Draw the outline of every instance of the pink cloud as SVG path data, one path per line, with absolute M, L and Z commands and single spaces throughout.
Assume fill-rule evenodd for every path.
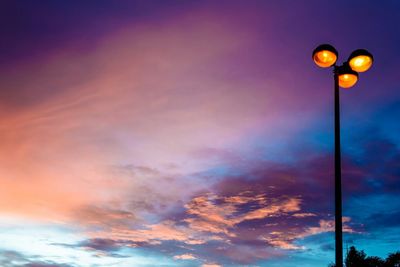
M 334 220 L 320 220 L 319 222 L 319 226 L 315 227 L 311 227 L 307 228 L 305 232 L 299 235 L 298 238 L 302 238 L 307 236 L 314 235 L 326 232 L 334 232 L 335 230 L 335 225 Z M 342 220 L 344 224 L 343 225 L 343 232 L 354 233 L 355 231 L 350 226 L 345 223 L 347 223 L 351 221 L 351 217 L 343 217 Z
M 247 220 L 260 219 L 265 218 L 271 216 L 277 216 L 284 212 L 295 212 L 300 210 L 300 206 L 301 200 L 297 198 L 290 198 L 290 199 L 279 202 L 275 204 L 273 204 L 269 206 L 251 211 L 243 215 L 239 220 L 239 222 L 242 221 Z
M 175 255 L 173 258 L 176 260 L 193 260 L 198 259 L 192 254 L 186 253 L 188 254 Z
M 290 232 L 282 231 L 271 232 L 267 237 L 261 237 L 261 239 L 266 241 L 271 245 L 282 249 L 289 250 L 294 250 L 305 249 L 305 246 L 299 246 L 294 244 L 294 242 L 309 236 L 316 235 L 323 233 L 330 232 L 334 232 L 335 230 L 334 220 L 319 220 L 318 226 L 307 227 L 304 229 L 298 229 L 294 232 Z M 348 217 L 344 217 L 343 220 L 344 225 L 343 226 L 343 231 L 350 233 L 355 233 L 356 231 L 346 224 L 352 220 Z
M 230 231 L 230 230 L 243 221 L 262 219 L 273 216 L 281 216 L 282 214 L 295 212 L 300 210 L 300 206 L 301 200 L 297 198 L 279 199 L 271 199 L 272 204 L 267 204 L 267 197 L 259 195 L 253 196 L 240 194 L 236 196 L 232 196 L 223 198 L 210 194 L 203 196 L 197 197 L 191 200 L 185 207 L 187 210 L 187 214 L 195 216 L 184 219 L 191 229 L 198 231 L 216 233 L 221 233 L 231 237 L 237 236 Z M 239 206 L 252 202 L 263 207 L 244 212 L 239 210 Z
M 291 242 L 283 240 L 275 239 L 266 239 L 267 242 L 273 246 L 278 247 L 285 250 L 294 250 L 305 249 L 305 247 L 303 246 L 299 246 L 295 245 Z
M 177 226 L 174 222 L 170 221 L 164 221 L 164 222 L 157 224 L 146 225 L 144 229 L 134 229 L 123 227 L 119 227 L 108 229 L 104 229 L 104 231 L 99 231 L 89 232 L 88 235 L 92 237 L 103 238 L 107 238 L 121 241 L 142 242 L 153 244 L 159 244 L 163 241 L 168 241 L 173 240 L 181 242 L 192 245 L 196 245 L 205 243 L 207 241 L 200 237 L 193 231 L 185 227 Z
M 293 216 L 299 218 L 313 217 L 317 216 L 316 214 L 312 213 L 296 213 L 291 216 Z
M 221 197 L 211 194 L 202 195 L 194 198 L 185 205 L 186 211 L 186 216 L 179 221 L 166 220 L 156 224 L 141 224 L 135 223 L 136 218 L 131 214 L 123 211 L 101 210 L 95 209 L 91 212 L 86 211 L 87 223 L 93 220 L 97 223 L 96 227 L 98 230 L 94 231 L 88 228 L 88 235 L 92 238 L 99 238 L 134 242 L 138 243 L 143 242 L 153 244 L 160 244 L 164 241 L 170 241 L 172 240 L 184 243 L 188 245 L 198 245 L 206 243 L 213 240 L 225 243 L 229 243 L 231 238 L 241 238 L 235 231 L 236 226 L 245 221 L 262 219 L 270 217 L 291 216 L 292 213 L 300 210 L 301 199 L 295 198 L 287 198 L 269 199 L 265 196 L 257 195 L 251 196 L 250 192 L 246 192 L 230 197 Z M 278 246 L 292 249 L 294 248 L 290 241 L 300 237 L 293 237 L 285 243 L 280 235 L 272 234 L 280 238 L 267 239 L 269 243 L 274 246 Z M 262 207 L 252 210 L 243 210 L 243 206 L 251 203 Z M 103 220 L 98 224 L 97 220 Z

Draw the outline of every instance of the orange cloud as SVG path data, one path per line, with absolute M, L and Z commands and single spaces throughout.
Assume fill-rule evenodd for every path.
M 153 244 L 159 244 L 163 241 L 168 241 L 173 240 L 181 242 L 192 245 L 197 245 L 206 243 L 206 239 L 200 236 L 195 232 L 188 228 L 183 226 L 177 226 L 174 222 L 170 221 L 165 221 L 158 224 L 147 225 L 141 228 L 137 229 L 129 227 L 113 227 L 101 229 L 97 231 L 88 232 L 87 234 L 93 238 L 104 238 L 122 241 L 139 242 L 143 242 Z
M 300 209 L 301 200 L 297 198 L 279 199 L 271 199 L 272 204 L 267 204 L 267 199 L 263 194 L 262 196 L 258 195 L 254 196 L 239 194 L 238 196 L 234 196 L 222 198 L 208 193 L 208 195 L 197 197 L 191 200 L 185 207 L 188 214 L 193 216 L 184 220 L 192 230 L 226 235 L 228 237 L 235 237 L 236 235 L 231 230 L 238 224 L 244 221 L 266 218 L 272 216 L 280 216 L 284 214 L 299 211 Z M 249 203 L 254 203 L 262 207 L 253 210 L 247 211 L 240 210 L 240 206 Z
M 278 232 L 280 231 L 271 232 L 268 237 L 261 237 L 261 239 L 266 241 L 271 245 L 282 249 L 289 250 L 294 250 L 305 249 L 305 246 L 299 246 L 294 244 L 294 241 L 310 236 L 319 234 L 327 232 L 334 232 L 334 220 L 319 220 L 319 226 L 313 227 L 308 227 L 304 230 L 296 233 L 288 232 Z M 343 217 L 343 223 L 344 221 L 343 230 L 345 232 L 352 233 L 356 232 L 347 224 L 345 224 L 351 220 L 349 217 Z
M 221 197 L 211 194 L 195 197 L 185 205 L 187 217 L 178 222 L 168 220 L 155 224 L 145 224 L 145 222 L 136 223 L 138 219 L 133 214 L 125 211 L 117 210 L 90 208 L 81 211 L 80 217 L 85 220 L 89 225 L 92 221 L 96 226 L 97 230 L 95 231 L 88 229 L 88 235 L 92 238 L 99 238 L 134 242 L 138 243 L 143 242 L 153 244 L 160 244 L 164 241 L 174 240 L 180 242 L 191 245 L 203 244 L 212 240 L 227 242 L 236 235 L 233 231 L 238 223 L 248 220 L 262 219 L 272 216 L 279 216 L 298 211 L 300 207 L 301 200 L 297 198 L 269 199 L 265 196 L 256 195 L 252 197 L 248 192 L 246 196 L 239 194 L 238 196 L 226 197 Z M 283 240 L 281 235 L 275 233 L 273 238 L 266 239 L 271 245 L 283 247 L 290 249 L 295 249 L 291 242 Z M 241 209 L 243 205 L 250 203 L 261 207 L 251 211 Z
M 292 212 L 299 211 L 300 209 L 300 205 L 301 201 L 297 198 L 290 198 L 290 199 L 262 208 L 251 211 L 243 215 L 239 220 L 239 222 L 246 220 L 260 219 L 265 218 L 271 216 L 275 216 L 279 215 L 284 212 Z
M 317 216 L 316 214 L 312 213 L 296 213 L 291 216 L 299 218 L 312 217 Z
M 299 235 L 298 238 L 302 238 L 307 236 L 314 235 L 326 232 L 334 232 L 335 230 L 335 224 L 334 220 L 320 220 L 319 222 L 319 226 L 317 227 L 311 227 L 307 228 L 305 232 Z M 343 232 L 354 233 L 355 231 L 349 226 L 346 223 L 351 221 L 351 218 L 347 217 L 343 217 L 342 220 L 344 224 L 343 225 Z
M 274 239 L 266 239 L 268 243 L 272 245 L 273 246 L 278 247 L 282 249 L 289 250 L 295 250 L 304 249 L 304 246 L 299 246 L 295 245 L 292 243 L 284 240 Z
M 180 254 L 182 255 L 177 255 L 173 257 L 176 260 L 193 260 L 197 258 L 192 254 Z

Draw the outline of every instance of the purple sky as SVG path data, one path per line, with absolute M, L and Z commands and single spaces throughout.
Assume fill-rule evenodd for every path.
M 396 1 L 280 1 L 6 1 L 0 6 L 0 241 L 0 265 L 8 267 L 183 266 L 215 267 L 220 266 L 325 266 L 334 261 L 333 186 L 333 80 L 331 71 L 318 68 L 311 59 L 311 51 L 320 43 L 332 43 L 339 52 L 339 62 L 343 62 L 354 49 L 366 48 L 374 55 L 375 61 L 370 71 L 360 74 L 359 82 L 350 90 L 341 90 L 344 234 L 345 247 L 353 245 L 371 255 L 384 257 L 400 246 L 400 156 L 399 152 L 400 78 L 397 48 L 400 42 L 400 4 Z

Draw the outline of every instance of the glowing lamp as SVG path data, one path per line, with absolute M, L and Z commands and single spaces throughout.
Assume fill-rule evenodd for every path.
M 332 46 L 328 44 L 324 44 L 319 46 L 313 51 L 313 59 L 316 64 L 320 67 L 325 68 L 330 67 L 336 63 L 338 57 L 338 53 L 336 49 Z
M 368 70 L 372 65 L 373 61 L 373 57 L 371 53 L 364 49 L 359 49 L 352 52 L 348 60 L 349 64 L 352 69 L 353 70 L 359 72 L 364 72 Z
M 358 73 L 352 69 L 350 67 L 348 63 L 344 63 L 343 65 L 339 67 L 337 71 L 339 86 L 343 88 L 349 88 L 355 85 L 358 80 Z

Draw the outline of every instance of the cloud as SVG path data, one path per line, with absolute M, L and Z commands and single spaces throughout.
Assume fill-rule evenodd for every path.
M 168 252 L 171 257 L 185 254 L 176 254 L 182 247 L 194 249 L 198 258 L 205 259 L 225 258 L 246 264 L 250 264 L 258 259 L 264 259 L 282 256 L 279 251 L 302 250 L 306 249 L 303 239 L 307 237 L 333 231 L 334 225 L 329 214 L 329 204 L 326 200 L 327 191 L 331 190 L 329 183 L 324 179 L 329 175 L 321 170 L 329 164 L 329 157 L 317 157 L 305 164 L 304 169 L 299 169 L 282 164 L 264 163 L 254 163 L 247 173 L 240 173 L 236 176 L 223 178 L 213 184 L 212 190 L 203 190 L 194 194 L 185 202 L 178 202 L 170 209 L 162 215 L 153 216 L 152 222 L 145 220 L 147 214 L 156 209 L 143 205 L 141 210 L 137 204 L 135 210 L 116 201 L 114 205 L 102 206 L 87 206 L 77 210 L 75 214 L 86 227 L 85 232 L 88 238 L 87 248 L 112 251 L 125 247 L 139 247 L 152 250 Z M 128 165 L 113 167 L 111 174 L 123 179 L 138 178 L 138 182 L 162 175 L 159 170 Z M 344 229 L 350 233 L 358 233 L 357 223 L 349 224 L 345 220 Z M 241 253 L 238 257 L 237 247 L 241 247 Z M 307 164 L 314 166 L 309 170 Z M 205 253 L 204 248 L 212 250 Z M 273 251 L 276 247 L 281 250 Z M 317 187 L 321 190 L 314 191 Z
M 92 211 L 86 210 L 88 224 L 93 219 L 95 228 L 88 227 L 86 233 L 91 239 L 81 243 L 79 246 L 102 251 L 115 251 L 123 247 L 151 247 L 161 249 L 170 242 L 175 245 L 182 244 L 186 246 L 198 246 L 216 244 L 232 245 L 236 246 L 242 243 L 248 237 L 257 239 L 265 232 L 269 232 L 268 228 L 264 229 L 255 236 L 256 232 L 249 235 L 246 231 L 250 230 L 246 223 L 261 225 L 265 224 L 265 220 L 275 220 L 282 217 L 291 217 L 296 218 L 295 214 L 301 209 L 301 200 L 297 197 L 278 197 L 270 198 L 265 195 L 244 191 L 236 195 L 220 196 L 210 193 L 193 197 L 184 207 L 186 211 L 177 217 L 181 220 L 164 220 L 154 224 L 135 224 L 134 218 L 131 213 L 118 210 L 100 210 L 96 208 Z M 256 254 L 249 251 L 239 257 L 227 249 L 224 253 L 229 257 L 235 258 L 240 261 L 246 261 L 251 258 L 269 257 L 270 251 L 257 250 Z M 268 240 L 267 244 L 285 249 L 295 247 L 292 243 L 296 238 L 289 239 L 284 245 L 282 238 L 275 237 Z M 104 219 L 102 221 L 97 219 L 99 217 Z
M 157 224 L 146 225 L 140 229 L 121 227 L 123 228 L 114 227 L 107 229 L 89 232 L 87 234 L 90 236 L 97 238 L 105 238 L 114 240 L 119 241 L 127 241 L 135 243 L 141 243 L 153 245 L 157 245 L 162 243 L 164 241 L 176 241 L 192 245 L 204 244 L 206 240 L 195 232 L 185 226 L 181 226 L 177 225 L 172 221 L 164 221 Z
M 213 193 L 206 193 L 192 198 L 188 203 L 184 205 L 185 211 L 176 216 L 179 220 L 164 220 L 154 224 L 138 225 L 130 225 L 126 223 L 104 225 L 103 229 L 99 229 L 86 233 L 94 239 L 88 241 L 86 247 L 111 251 L 124 246 L 133 246 L 163 250 L 167 247 L 175 246 L 177 249 L 181 246 L 188 247 L 215 247 L 216 252 L 212 252 L 239 262 L 248 264 L 257 259 L 262 259 L 279 256 L 278 252 L 269 250 L 277 247 L 283 250 L 304 250 L 306 246 L 297 244 L 306 237 L 332 231 L 334 230 L 333 221 L 322 219 L 317 215 L 306 211 L 302 206 L 302 199 L 298 196 L 292 197 L 288 196 L 270 197 L 264 194 L 256 194 L 250 191 L 243 191 L 233 195 L 219 196 Z M 197 257 L 190 253 L 186 253 L 173 256 L 174 259 L 193 259 L 190 257 Z M 351 233 L 356 232 L 346 224 L 350 219 L 345 217 L 344 231 Z M 200 252 L 199 258 L 210 257 Z M 316 221 L 319 226 L 308 226 Z M 234 249 L 240 247 L 240 254 Z
M 261 238 L 266 241 L 271 245 L 282 249 L 289 250 L 299 250 L 307 248 L 304 246 L 295 245 L 294 242 L 310 236 L 316 235 L 329 232 L 335 232 L 335 227 L 334 220 L 321 220 L 318 222 L 318 226 L 312 226 L 301 228 L 294 229 L 292 228 L 290 232 L 282 231 L 278 231 L 272 232 L 266 237 Z M 343 217 L 343 232 L 352 233 L 356 233 L 356 231 L 346 224 L 352 220 L 348 217 Z
M 190 254 L 186 253 L 188 254 L 183 254 L 174 256 L 173 258 L 176 260 L 193 260 L 198 259 L 192 254 Z
M 163 24 L 147 21 L 113 30 L 106 38 L 99 40 L 88 53 L 87 46 L 59 47 L 36 61 L 28 61 L 9 69 L 1 81 L 0 116 L 2 123 L 0 162 L 0 208 L 4 212 L 42 219 L 66 221 L 72 212 L 84 206 L 108 204 L 117 200 L 130 202 L 132 211 L 137 209 L 159 214 L 177 203 L 184 203 L 194 194 L 213 185 L 192 178 L 192 174 L 201 172 L 219 164 L 211 158 L 194 154 L 205 149 L 224 151 L 252 132 L 260 133 L 266 131 L 271 139 L 280 138 L 287 128 L 296 128 L 291 115 L 282 114 L 287 120 L 275 116 L 281 99 L 293 100 L 298 97 L 281 90 L 283 83 L 274 77 L 257 74 L 249 87 L 247 75 L 254 71 L 244 66 L 241 57 L 231 57 L 255 47 L 260 51 L 254 59 L 259 59 L 259 55 L 277 56 L 271 51 L 261 47 L 253 26 L 233 25 L 233 20 L 221 20 L 220 16 L 199 10 L 189 14 L 173 15 Z M 120 171 L 121 177 L 112 177 L 109 166 L 136 169 L 131 173 Z M 249 64 L 259 69 L 259 65 L 271 61 L 263 59 Z M 302 105 L 292 100 L 290 109 L 298 110 Z M 259 125 L 276 125 L 267 130 Z M 236 162 L 242 157 L 230 159 Z M 235 76 L 239 69 L 242 75 Z
M 319 222 L 319 226 L 315 227 L 308 227 L 305 232 L 299 235 L 298 234 L 298 238 L 301 238 L 322 233 L 329 232 L 334 232 L 335 230 L 335 225 L 334 220 L 320 220 Z M 352 233 L 357 232 L 348 225 L 346 223 L 351 221 L 351 218 L 347 217 L 343 217 L 342 219 L 343 225 L 343 232 Z
M 230 83 L 218 86 L 220 79 L 210 74 L 222 69 L 210 62 L 225 56 L 228 51 L 236 51 L 249 42 L 246 38 L 237 41 L 237 29 L 232 29 L 229 24 L 216 23 L 213 27 L 203 20 L 206 15 L 188 16 L 184 14 L 162 24 L 154 23 L 124 27 L 103 39 L 88 54 L 86 49 L 61 47 L 37 62 L 29 62 L 10 71 L 0 83 L 2 90 L 0 117 L 2 123 L 0 183 L 0 210 L 9 213 L 44 219 L 65 221 L 71 212 L 83 206 L 106 203 L 129 196 L 132 206 L 137 205 L 140 210 L 145 206 L 154 213 L 161 213 L 167 207 L 185 199 L 194 191 L 203 189 L 206 185 L 186 178 L 191 174 L 204 168 L 204 162 L 192 159 L 192 151 L 203 147 L 217 139 L 222 140 L 221 145 L 227 145 L 238 138 L 237 128 L 244 130 L 255 122 L 244 123 L 233 118 L 258 114 L 256 109 L 250 111 L 243 105 L 239 110 L 236 104 L 237 97 L 251 103 L 255 98 L 242 89 L 227 98 L 226 92 L 232 92 Z M 110 179 L 109 166 L 134 166 L 134 179 Z M 182 28 L 182 22 L 190 27 L 190 32 Z M 162 185 L 169 189 L 163 191 L 155 185 Z M 220 21 L 216 16 L 211 21 Z
M 296 213 L 291 216 L 293 216 L 298 218 L 302 218 L 311 217 L 317 216 L 316 214 L 312 213 Z
M 220 197 L 211 194 L 195 197 L 184 206 L 186 209 L 186 216 L 180 221 L 166 220 L 156 224 L 146 224 L 144 227 L 136 224 L 135 217 L 129 212 L 118 210 L 91 208 L 87 208 L 78 213 L 80 220 L 84 221 L 88 226 L 88 235 L 95 239 L 91 240 L 100 242 L 94 246 L 110 244 L 104 244 L 105 240 L 110 240 L 119 241 L 129 241 L 137 243 L 141 243 L 158 244 L 164 241 L 177 241 L 192 245 L 203 244 L 212 240 L 223 240 L 236 235 L 231 231 L 237 224 L 247 220 L 261 219 L 270 216 L 278 216 L 284 213 L 293 212 L 297 210 L 300 203 L 298 199 L 280 199 L 270 200 L 274 204 L 267 205 L 265 196 L 258 195 L 254 196 L 246 195 L 242 193 L 236 196 L 226 197 Z M 252 211 L 246 211 L 244 206 L 250 203 L 259 207 Z M 95 226 L 97 230 L 92 230 L 91 224 Z
M 189 227 L 195 230 L 216 233 L 223 233 L 229 235 L 228 228 L 234 226 L 235 222 L 228 217 L 232 216 L 237 210 L 235 204 L 231 202 L 225 203 L 221 203 L 220 205 L 216 205 L 213 201 L 217 200 L 217 197 L 212 195 L 207 195 L 194 198 L 187 204 L 185 206 L 189 215 L 194 215 L 194 217 L 185 219 L 185 220 L 189 225 Z
M 105 207 L 87 206 L 79 209 L 74 212 L 75 219 L 81 222 L 86 226 L 91 226 L 95 225 L 97 226 L 106 225 L 110 227 L 115 226 L 120 226 L 127 223 L 132 224 L 138 221 L 138 219 L 132 212 L 124 210 L 119 210 Z
M 31 256 L 25 255 L 16 251 L 4 250 L 0 250 L 0 263 L 2 267 L 77 267 L 76 265 L 72 265 L 63 263 L 57 263 L 53 261 L 43 260 L 41 260 L 39 256 Z
M 247 220 L 262 219 L 268 217 L 281 215 L 283 213 L 291 212 L 295 212 L 300 210 L 300 202 L 302 201 L 296 198 L 290 198 L 290 199 L 279 202 L 266 207 L 257 209 L 253 211 L 251 211 L 245 214 L 239 218 L 239 222 Z
M 301 200 L 297 198 L 273 198 L 269 199 L 263 195 L 250 196 L 249 192 L 241 192 L 238 196 L 220 197 L 210 194 L 194 198 L 187 204 L 185 205 L 186 213 L 192 216 L 183 220 L 188 224 L 190 228 L 197 231 L 208 232 L 219 234 L 223 234 L 230 237 L 237 236 L 230 230 L 237 225 L 245 221 L 261 219 L 274 216 L 278 217 L 284 214 L 295 212 L 300 210 L 300 206 Z M 249 204 L 253 207 L 248 210 Z
M 299 246 L 295 245 L 291 242 L 285 241 L 286 240 L 275 239 L 271 238 L 271 239 L 268 238 L 264 239 L 271 245 L 275 247 L 277 247 L 286 250 L 294 250 L 305 249 L 305 247 L 303 246 Z
M 400 220 L 400 211 L 394 211 L 392 212 L 390 211 L 388 212 L 374 213 L 370 215 L 367 219 L 368 224 L 367 222 L 368 227 L 397 227 Z
M 115 240 L 107 239 L 89 239 L 79 244 L 80 247 L 86 248 L 103 251 L 114 251 L 119 249 L 120 248 L 119 244 Z

